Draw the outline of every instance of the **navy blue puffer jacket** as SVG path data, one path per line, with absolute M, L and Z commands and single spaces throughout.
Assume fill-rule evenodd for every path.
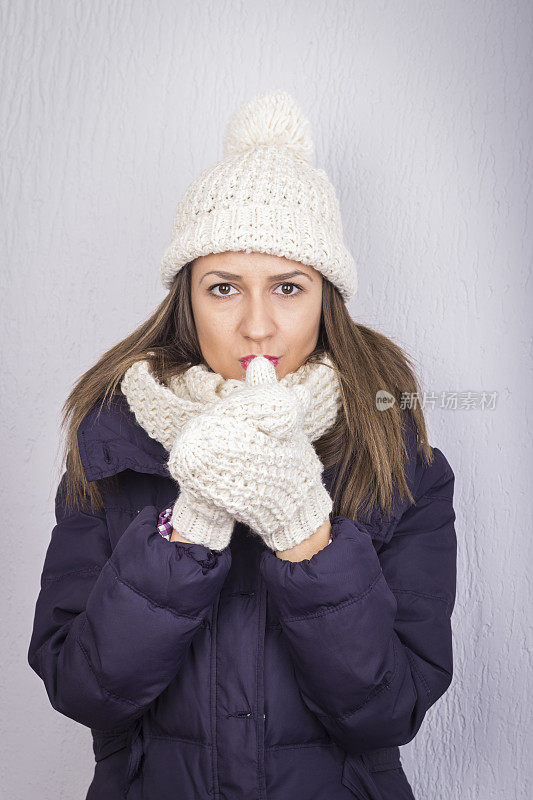
M 199 544 L 169 542 L 156 531 L 158 513 L 174 501 L 178 488 L 166 469 L 167 452 L 138 425 L 123 397 L 117 397 L 110 410 L 90 411 L 78 430 L 80 454 L 88 481 L 118 474 L 120 489 L 107 492 L 103 511 L 65 513 L 63 474 L 56 496 L 56 520 L 44 563 L 27 661 L 43 681 L 53 708 L 92 730 L 96 769 L 85 800 L 411 800 L 414 796 L 401 766 L 399 746 L 413 740 L 429 708 L 442 696 L 452 682 L 452 616 L 456 587 L 456 541 L 453 502 L 454 473 L 441 451 L 434 447 L 435 459 L 428 467 L 417 457 L 415 435 L 409 432 L 406 476 L 416 503 L 397 499 L 390 517 L 373 513 L 356 523 L 345 516 L 331 516 L 333 542 L 307 561 L 283 561 L 246 527 L 236 522 L 230 545 L 218 554 Z M 334 468 L 323 471 L 323 483 L 330 490 Z

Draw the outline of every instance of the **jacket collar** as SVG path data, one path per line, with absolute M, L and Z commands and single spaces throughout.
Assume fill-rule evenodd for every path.
M 114 396 L 109 407 L 105 404 L 98 414 L 98 402 L 87 414 L 78 427 L 77 435 L 81 462 L 88 481 L 106 478 L 127 469 L 171 478 L 167 465 L 169 454 L 162 444 L 151 437 L 137 421 L 124 396 L 120 394 Z M 360 519 L 364 524 L 373 538 L 388 542 L 399 519 L 410 504 L 408 498 L 400 499 L 395 488 L 393 507 L 390 516 L 384 516 L 376 509 L 366 516 L 360 515 Z M 422 469 L 416 453 L 416 432 L 412 420 L 407 427 L 406 437 L 408 456 L 405 467 L 406 481 L 413 495 Z M 336 464 L 323 471 L 323 481 L 327 489 L 331 490 Z
M 87 414 L 79 425 L 77 434 L 80 456 L 87 480 L 91 481 L 108 477 L 129 468 L 138 472 L 145 472 L 166 477 L 170 477 L 167 467 L 168 453 L 161 443 L 151 437 L 137 421 L 124 396 L 116 394 L 113 398 L 109 409 L 105 403 L 98 414 L 99 401 Z

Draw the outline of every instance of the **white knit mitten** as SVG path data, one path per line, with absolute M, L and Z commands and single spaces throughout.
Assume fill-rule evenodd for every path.
M 171 517 L 171 522 L 175 531 L 191 542 L 204 545 L 212 550 L 221 550 L 229 544 L 233 530 L 235 520 L 227 511 L 204 500 L 193 492 L 188 491 L 182 486 L 183 479 L 174 473 L 175 478 L 180 484 L 180 493 L 175 501 Z
M 248 526 L 263 538 L 268 547 L 280 551 L 288 549 L 304 541 L 326 521 L 332 508 L 332 500 L 321 479 L 322 465 L 304 428 L 304 414 L 311 400 L 309 391 L 303 386 L 288 387 L 278 382 L 274 367 L 268 359 L 258 356 L 251 360 L 246 373 L 245 387 L 236 390 L 211 408 L 185 424 L 170 453 L 169 469 L 179 477 L 186 509 L 193 501 L 195 510 L 205 503 L 209 509 L 216 507 Z

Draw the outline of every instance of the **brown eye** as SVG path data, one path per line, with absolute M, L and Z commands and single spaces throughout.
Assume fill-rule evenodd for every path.
M 213 286 L 209 287 L 209 292 L 213 294 L 213 296 L 218 297 L 226 297 L 233 296 L 229 294 L 228 295 L 227 290 L 223 291 L 219 294 L 213 292 L 213 289 L 220 287 L 230 287 L 230 289 L 232 285 L 228 283 L 218 283 L 220 284 L 211 285 Z
M 281 288 L 283 290 L 287 288 L 291 289 L 295 287 L 298 291 L 290 293 L 283 291 L 281 293 L 283 297 L 290 298 L 295 297 L 302 292 L 302 287 L 296 284 L 292 283 L 279 284 L 281 285 L 277 288 Z

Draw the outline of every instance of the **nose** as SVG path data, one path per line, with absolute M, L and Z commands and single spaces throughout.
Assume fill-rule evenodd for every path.
M 242 316 L 240 322 L 240 333 L 246 339 L 252 342 L 263 342 L 274 335 L 276 331 L 276 325 L 267 301 L 262 297 L 250 297 L 242 305 Z

